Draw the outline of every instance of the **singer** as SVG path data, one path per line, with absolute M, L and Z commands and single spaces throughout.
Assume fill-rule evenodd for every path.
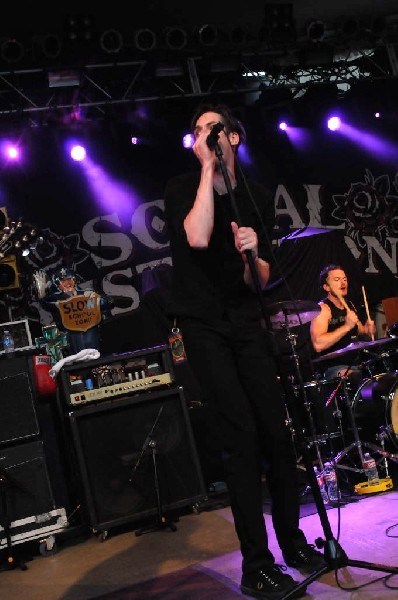
M 279 600 L 296 586 L 295 580 L 278 565 L 268 546 L 268 538 L 263 514 L 262 479 L 264 472 L 272 499 L 272 517 L 277 539 L 287 564 L 305 572 L 312 572 L 324 565 L 323 555 L 307 542 L 304 532 L 299 527 L 299 483 L 292 437 L 286 425 L 283 395 L 269 338 L 261 323 L 261 312 L 248 258 L 251 253 L 261 289 L 267 285 L 273 260 L 271 240 L 275 217 L 273 196 L 264 186 L 246 179 L 238 165 L 238 148 L 245 139 L 245 132 L 241 123 L 226 105 L 201 105 L 195 113 L 190 125 L 195 137 L 193 151 L 200 166 L 198 170 L 173 177 L 168 181 L 165 191 L 165 213 L 169 228 L 173 270 L 171 298 L 168 308 L 169 317 L 176 320 L 183 337 L 188 361 L 199 384 L 203 400 L 216 417 L 222 444 L 225 473 L 234 521 L 242 555 L 241 592 L 258 598 Z M 230 182 L 228 187 L 214 145 L 217 138 Z M 230 188 L 233 192 L 241 222 L 237 223 L 231 200 Z M 305 589 L 294 593 L 291 597 L 299 597 L 305 594 Z
M 318 303 L 321 310 L 311 322 L 310 331 L 312 345 L 317 357 L 342 349 L 357 340 L 359 336 L 365 339 L 369 339 L 376 333 L 376 327 L 374 321 L 368 319 L 365 323 L 361 322 L 354 304 L 347 299 L 348 291 L 348 279 L 343 268 L 337 265 L 330 264 L 323 268 L 319 276 L 320 288 L 327 293 L 326 297 Z M 328 365 L 324 373 L 324 379 L 332 379 L 340 375 L 348 375 L 358 386 L 362 379 L 362 372 L 361 367 L 355 364 L 339 364 Z

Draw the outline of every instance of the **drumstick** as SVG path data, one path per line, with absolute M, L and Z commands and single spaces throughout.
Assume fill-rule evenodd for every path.
M 367 318 L 369 321 L 371 320 L 369 310 L 366 294 L 364 286 L 362 286 L 362 292 L 364 300 L 365 307 Z M 373 342 L 374 340 L 374 334 L 372 332 L 371 336 Z
M 337 295 L 337 296 L 339 300 L 343 306 L 347 311 L 350 310 L 350 309 L 345 300 L 343 296 L 338 294 Z

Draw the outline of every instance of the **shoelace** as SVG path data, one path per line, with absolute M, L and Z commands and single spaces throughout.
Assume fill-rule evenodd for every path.
M 284 576 L 282 572 L 287 570 L 287 567 L 285 565 L 275 564 L 272 567 L 272 572 L 268 573 L 262 570 L 259 571 L 259 575 L 264 579 L 271 585 L 276 588 L 278 587 Z M 256 586 L 258 590 L 261 590 L 263 586 L 261 582 L 262 581 L 258 581 L 257 586 Z

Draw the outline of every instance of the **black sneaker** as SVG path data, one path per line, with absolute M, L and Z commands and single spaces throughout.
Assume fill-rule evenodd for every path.
M 284 550 L 282 553 L 285 561 L 287 565 L 308 574 L 323 568 L 326 564 L 325 560 L 322 554 L 316 550 L 314 545 L 306 544 L 306 545 L 294 548 L 290 550 Z
M 263 568 L 248 574 L 243 574 L 240 588 L 243 593 L 249 596 L 265 600 L 280 600 L 289 592 L 295 588 L 298 584 L 291 576 L 282 572 L 286 570 L 285 566 L 275 564 Z M 305 595 L 306 591 L 306 586 L 304 588 L 294 593 L 290 598 L 299 598 Z

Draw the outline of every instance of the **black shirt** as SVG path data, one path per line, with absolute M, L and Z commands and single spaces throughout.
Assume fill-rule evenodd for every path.
M 328 325 L 328 332 L 334 331 L 345 324 L 346 314 L 347 312 L 345 308 L 341 309 L 339 308 L 327 298 L 325 298 L 321 301 L 331 309 L 331 319 Z M 316 355 L 319 356 L 333 352 L 344 348 L 357 339 L 358 332 L 358 328 L 355 327 L 347 333 L 337 342 L 325 350 Z M 354 310 L 353 304 L 349 302 L 350 307 Z
M 208 322 L 223 317 L 229 312 L 245 317 L 251 316 L 259 317 L 259 304 L 255 293 L 243 282 L 244 263 L 234 244 L 231 222 L 237 219 L 229 194 L 220 195 L 214 190 L 214 228 L 208 248 L 196 249 L 189 246 L 184 228 L 184 220 L 194 204 L 200 179 L 200 172 L 192 172 L 177 176 L 168 182 L 165 192 L 165 212 L 169 230 L 173 268 L 173 278 L 171 300 L 167 311 L 171 315 L 182 315 L 200 318 Z M 241 226 L 252 227 L 258 234 L 258 255 L 270 263 L 272 259 L 272 249 L 267 240 L 271 240 L 271 236 L 275 220 L 275 209 L 272 195 L 265 187 L 253 182 L 248 182 L 252 200 L 243 182 L 238 181 L 234 196 L 239 219 Z

